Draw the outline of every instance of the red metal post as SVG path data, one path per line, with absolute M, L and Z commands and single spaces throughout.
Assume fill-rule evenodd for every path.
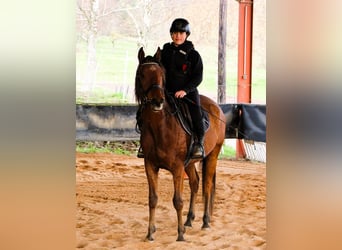
M 237 103 L 251 103 L 251 90 L 252 56 L 252 45 L 253 23 L 253 0 L 239 0 L 239 16 L 238 51 L 238 74 Z M 243 148 L 242 141 L 237 139 L 236 146 L 236 158 L 244 158 L 246 155 Z

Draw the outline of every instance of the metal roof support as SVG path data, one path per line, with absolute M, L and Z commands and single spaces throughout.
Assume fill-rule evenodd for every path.
M 239 4 L 239 13 L 238 54 L 238 74 L 237 103 L 251 103 L 251 94 L 252 60 L 252 45 L 253 23 L 253 0 L 238 0 Z M 236 140 L 236 158 L 244 158 L 246 154 L 245 154 L 243 145 L 241 140 Z

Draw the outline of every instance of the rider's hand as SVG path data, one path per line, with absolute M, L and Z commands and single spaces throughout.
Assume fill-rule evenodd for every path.
M 177 91 L 175 94 L 175 97 L 178 98 L 183 98 L 187 93 L 183 90 L 179 90 L 181 91 Z

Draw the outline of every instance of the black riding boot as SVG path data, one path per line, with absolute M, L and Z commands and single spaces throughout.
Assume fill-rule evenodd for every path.
M 204 157 L 204 144 L 203 146 L 205 132 L 204 127 L 204 121 L 202 117 L 201 118 L 193 119 L 193 126 L 195 134 L 195 140 L 193 146 L 191 158 L 195 159 Z M 199 114 L 201 114 L 200 111 Z
M 198 137 L 195 141 L 193 146 L 191 158 L 193 159 L 202 158 L 204 157 L 204 136 L 202 135 L 203 136 L 198 136 Z
M 196 135 L 194 144 L 192 150 L 191 158 L 194 159 L 203 158 L 204 156 L 204 144 L 203 146 L 204 138 L 204 124 L 203 119 L 196 123 L 195 128 Z

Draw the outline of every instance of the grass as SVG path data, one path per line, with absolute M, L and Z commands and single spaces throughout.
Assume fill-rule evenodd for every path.
M 124 155 L 131 155 L 136 154 L 137 150 L 137 143 L 139 142 L 134 141 L 126 142 L 128 141 L 119 142 L 121 141 L 115 142 L 100 142 L 94 141 L 96 142 L 86 141 L 77 141 L 76 144 L 76 152 L 83 153 L 110 153 Z
M 122 104 L 129 103 L 129 101 L 125 98 L 124 94 L 119 92 L 115 93 L 111 92 L 107 92 L 105 89 L 101 89 L 99 88 L 94 90 L 91 94 L 84 93 L 80 93 L 76 98 L 76 104 L 89 103 L 106 104 L 111 103 Z
M 76 152 L 85 153 L 110 153 L 112 152 L 109 148 L 96 146 L 93 142 L 89 142 L 88 144 L 78 145 L 76 145 Z
M 83 153 L 110 153 L 122 155 L 136 155 L 140 142 L 138 141 L 128 141 L 106 142 L 99 142 L 81 141 L 77 141 L 76 144 L 76 152 Z M 235 149 L 227 145 L 223 145 L 221 152 L 218 159 L 225 159 L 234 158 L 236 153 Z
M 112 38 L 103 36 L 98 38 L 97 43 L 97 58 L 96 81 L 90 88 L 90 92 L 85 81 L 87 65 L 87 44 L 83 41 L 78 41 L 76 48 L 76 103 L 135 103 L 133 94 L 134 87 L 135 73 L 138 62 L 137 57 L 138 47 L 135 40 L 128 38 L 116 39 L 113 45 Z M 202 83 L 199 87 L 199 92 L 216 100 L 217 93 L 217 50 L 216 46 L 196 46 L 202 57 L 204 65 L 204 78 Z M 227 102 L 235 102 L 237 93 L 237 89 L 236 52 L 227 51 L 226 74 L 226 84 Z M 252 79 L 252 102 L 266 103 L 266 70 L 261 68 L 253 68 Z
M 236 154 L 236 150 L 232 147 L 227 145 L 223 145 L 219 156 L 219 159 L 224 159 L 235 158 Z

